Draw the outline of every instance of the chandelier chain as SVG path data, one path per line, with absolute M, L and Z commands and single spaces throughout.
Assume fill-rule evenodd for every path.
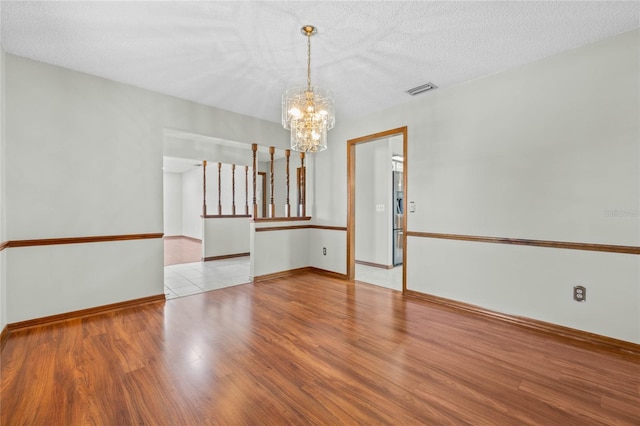
M 310 76 L 311 74 L 310 70 L 311 58 L 311 43 L 310 41 L 311 37 L 311 33 L 307 33 L 307 85 L 309 90 L 311 90 L 311 80 Z

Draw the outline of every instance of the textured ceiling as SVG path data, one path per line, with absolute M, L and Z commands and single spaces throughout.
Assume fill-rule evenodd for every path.
M 312 84 L 334 90 L 338 122 L 343 117 L 355 117 L 411 100 L 404 90 L 432 81 L 441 88 L 475 79 L 640 27 L 640 3 L 636 1 L 614 2 L 583 1 L 438 2 L 420 1 L 380 2 L 254 2 L 182 2 L 56 2 L 2 1 L 0 38 L 6 52 L 279 123 L 281 93 L 289 86 L 306 84 L 306 41 L 299 31 L 303 24 L 318 26 L 318 34 L 312 38 Z

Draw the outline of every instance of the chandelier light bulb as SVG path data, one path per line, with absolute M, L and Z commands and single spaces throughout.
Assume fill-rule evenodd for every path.
M 297 119 L 303 116 L 301 112 L 298 108 L 294 107 L 288 111 L 288 114 L 292 117 Z

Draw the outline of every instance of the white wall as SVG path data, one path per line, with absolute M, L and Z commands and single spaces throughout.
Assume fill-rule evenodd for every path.
M 402 135 L 397 135 L 389 138 L 391 152 L 391 156 L 396 155 L 402 156 L 403 154 L 403 139 Z
M 251 222 L 250 232 L 250 274 L 252 278 L 310 266 L 309 251 L 309 228 L 260 232 L 255 232 L 256 228 L 284 226 L 293 226 L 291 221 L 285 222 L 270 222 L 266 224 Z
M 161 233 L 163 229 L 162 181 L 163 129 L 168 128 L 250 144 L 256 142 L 263 145 L 286 148 L 287 134 L 279 125 L 132 87 L 96 77 L 6 54 L 5 61 L 5 161 L 6 193 L 3 202 L 6 224 L 4 240 L 11 240 L 151 233 Z M 163 293 L 162 264 L 162 239 L 135 241 L 6 249 L 6 287 L 7 323 Z M 84 294 L 90 288 L 93 296 L 75 300 L 75 294 Z M 140 270 L 126 259 L 144 262 L 144 268 Z M 112 270 L 106 272 L 103 265 L 110 265 Z M 31 259 L 27 268 L 26 253 Z M 99 277 L 107 273 L 108 280 Z
M 4 104 L 5 92 L 4 86 L 5 78 L 5 52 L 0 44 L 0 243 L 6 241 L 6 223 L 5 188 L 6 180 L 5 176 L 6 166 L 5 138 L 4 133 L 5 128 L 4 123 L 4 116 L 5 108 Z M 7 323 L 6 308 L 6 251 L 0 251 L 0 331 L 2 331 Z
M 408 238 L 408 281 L 411 289 L 452 299 L 463 300 L 499 312 L 531 318 L 537 318 L 588 331 L 629 341 L 637 341 L 637 291 L 632 280 L 638 277 L 638 256 L 573 250 L 467 242 L 419 238 Z M 572 288 L 575 284 L 587 286 L 587 303 L 578 303 L 572 300 Z
M 53 249 L 49 246 L 24 247 L 7 250 L 7 298 L 10 302 L 7 306 L 7 315 L 9 323 L 17 322 L 72 311 L 155 295 L 163 288 L 163 245 L 160 239 L 114 242 L 60 245 Z M 47 271 L 41 271 L 40 267 L 47 267 Z
M 274 192 L 275 214 L 276 217 L 285 217 L 286 189 L 286 158 L 279 159 L 274 160 Z M 296 184 L 296 166 L 291 163 L 291 156 L 290 158 L 290 202 L 294 204 L 291 209 L 292 215 L 295 216 L 296 208 L 295 209 Z
M 315 166 L 325 178 L 316 180 L 313 210 L 318 224 L 344 226 L 346 219 L 346 140 L 408 125 L 407 199 L 416 203 L 417 212 L 408 214 L 408 231 L 640 246 L 640 219 L 636 213 L 640 206 L 640 110 L 639 57 L 640 31 L 637 30 L 465 84 L 421 95 L 408 103 L 356 120 L 342 120 L 329 134 L 330 149 L 314 156 Z M 407 288 L 484 307 L 640 343 L 640 256 L 616 254 L 445 241 L 408 237 Z M 587 286 L 588 300 L 583 305 L 571 300 L 571 288 L 578 283 Z M 617 217 L 609 213 L 617 209 L 630 212 Z M 320 262 L 313 250 L 311 262 Z
M 355 247 L 355 255 L 357 261 L 373 263 L 386 266 L 392 265 L 392 208 L 391 204 L 392 190 L 392 167 L 389 137 L 356 145 L 356 173 L 355 196 L 356 200 L 355 215 L 356 242 Z
M 221 183 L 222 187 L 227 188 L 229 191 L 221 191 L 222 214 L 228 215 L 232 213 L 232 190 L 231 192 L 232 184 L 232 165 L 228 164 L 222 164 L 221 171 Z
M 325 230 L 313 228 L 309 230 L 309 258 L 310 266 L 328 271 L 336 272 L 340 274 L 346 274 L 346 253 L 345 249 L 346 239 L 346 233 L 341 230 Z M 326 256 L 324 253 L 322 248 L 326 249 Z
M 215 218 L 203 219 L 203 242 L 202 249 L 204 258 L 229 255 L 241 254 L 250 252 L 250 218 L 246 217 L 239 217 L 237 218 Z
M 264 217 L 268 217 L 268 211 L 270 200 L 270 168 L 268 162 L 258 162 L 257 164 L 258 172 L 267 173 L 264 175 L 265 188 L 265 192 L 262 196 L 266 205 L 265 213 L 267 214 Z M 262 215 L 262 202 L 260 198 L 260 193 L 261 189 L 259 188 L 260 180 L 257 174 L 257 183 L 256 190 L 257 194 L 258 214 L 259 217 L 263 217 Z
M 241 165 L 236 165 L 235 174 L 235 196 L 236 214 L 245 214 L 245 202 L 250 215 L 252 212 L 252 193 L 253 189 L 252 184 L 252 167 L 248 167 L 245 176 L 245 166 Z M 245 189 L 245 181 L 247 185 Z
M 207 215 L 214 215 L 218 214 L 218 203 L 219 199 L 218 188 L 218 163 L 214 162 L 208 162 L 206 170 L 207 187 Z M 220 172 L 221 177 L 220 200 L 222 207 L 222 215 L 232 215 L 233 188 L 232 173 L 233 168 L 231 164 L 222 164 Z M 245 187 L 245 166 L 241 165 L 236 165 L 235 172 L 235 195 L 236 215 L 245 215 L 245 202 L 246 198 Z M 252 213 L 253 194 L 252 171 L 252 167 L 248 167 L 247 177 L 249 184 L 247 188 L 248 196 L 249 214 Z M 193 183 L 198 186 L 200 193 L 202 192 L 202 172 L 200 169 L 200 180 L 198 184 Z M 201 194 L 199 204 L 201 212 L 202 200 Z
M 193 238 L 202 239 L 202 204 L 203 196 L 202 194 L 203 182 L 202 168 L 198 168 L 189 171 L 182 174 L 182 235 Z M 208 215 L 212 211 L 217 212 L 217 199 L 215 205 L 211 205 L 208 198 L 207 203 Z M 209 196 L 209 183 L 206 190 Z M 216 184 L 216 196 L 217 194 L 217 182 Z M 206 174 L 209 175 L 209 169 Z
M 203 183 L 202 168 L 197 168 L 183 173 L 164 173 L 164 213 L 165 235 L 182 235 L 202 239 L 202 187 Z M 217 214 L 218 200 L 218 163 L 208 163 L 206 168 L 207 180 L 207 214 L 212 215 Z M 221 189 L 222 215 L 232 215 L 232 164 L 222 164 L 221 171 Z M 244 166 L 237 166 L 235 171 L 236 177 L 236 214 L 240 215 L 245 213 L 245 173 Z M 248 252 L 248 223 L 245 232 L 247 238 L 244 252 Z M 252 196 L 252 184 L 248 187 L 250 203 Z M 249 180 L 252 177 L 250 166 L 248 170 Z M 204 257 L 215 256 L 211 254 Z M 228 252 L 232 254 L 237 252 Z
M 163 172 L 163 201 L 164 225 L 163 227 L 165 236 L 178 236 L 182 235 L 182 206 L 183 202 L 182 189 L 182 173 Z

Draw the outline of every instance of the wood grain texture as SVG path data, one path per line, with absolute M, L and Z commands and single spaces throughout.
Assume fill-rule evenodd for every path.
M 213 256 L 200 259 L 203 261 L 210 261 L 227 259 L 241 257 L 250 256 L 250 255 L 249 251 L 245 253 L 229 254 L 225 255 Z
M 151 239 L 163 238 L 163 233 L 150 233 L 146 234 L 134 234 L 118 235 L 96 236 L 73 237 L 63 238 L 40 239 L 22 240 L 15 240 L 6 242 L 6 247 L 12 248 L 17 247 L 23 247 L 70 244 L 77 244 L 101 242 L 124 241 L 132 240 Z
M 254 143 L 252 146 L 252 178 L 253 192 L 252 196 L 253 206 L 253 210 L 252 217 L 257 218 L 258 217 L 257 194 L 257 166 L 256 159 L 258 146 Z
M 270 280 L 276 278 L 287 277 L 293 275 L 312 273 L 329 277 L 340 280 L 346 280 L 346 275 L 326 270 L 319 268 L 308 266 L 309 267 L 304 267 L 288 270 L 278 272 L 259 276 L 255 276 L 252 280 L 254 283 L 264 281 Z
M 392 265 L 386 265 L 372 262 L 355 260 L 355 263 L 363 265 L 382 269 L 386 269 L 389 270 L 394 268 L 394 266 Z
M 9 332 L 9 331 L 6 325 L 5 325 L 0 333 L 0 352 L 4 347 L 6 342 L 8 338 Z
M 286 190 L 285 209 L 285 216 L 290 217 L 290 149 L 285 150 L 286 166 L 286 182 L 285 186 Z
M 207 215 L 207 210 L 206 195 L 207 191 L 206 190 L 206 171 L 207 161 L 203 160 L 202 164 L 203 176 L 203 198 L 202 211 L 202 215 Z
M 305 155 L 304 151 L 299 153 L 300 163 L 300 168 L 297 169 L 298 189 L 298 195 L 299 199 L 298 202 L 298 206 L 299 210 L 298 215 L 302 217 L 306 217 L 306 178 L 305 159 Z
M 245 172 L 245 212 L 244 214 L 248 216 L 249 214 L 249 207 L 248 202 L 249 198 L 248 185 L 248 166 L 244 166 Z
M 162 302 L 166 299 L 164 294 L 157 295 L 104 305 L 45 317 L 7 324 L 6 329 L 11 332 L 22 329 L 41 326 L 47 324 L 65 321 L 71 319 L 75 319 L 94 315 L 109 311 L 113 311 L 151 303 Z
M 629 254 L 640 254 L 640 247 L 636 246 L 627 246 L 573 242 L 537 240 L 508 238 L 501 237 L 476 236 L 456 234 L 447 234 L 409 231 L 405 234 L 409 237 L 416 237 L 442 239 L 465 241 L 491 243 L 519 245 L 576 250 L 596 251 Z
M 309 228 L 314 229 L 330 230 L 341 231 L 347 231 L 347 228 L 345 227 L 335 226 L 315 225 L 309 225 Z
M 290 230 L 309 229 L 309 225 L 293 225 L 291 226 L 278 226 L 261 228 L 257 228 L 256 227 L 255 232 L 260 232 L 277 231 Z
M 236 215 L 236 209 L 235 198 L 236 200 L 235 194 L 236 190 L 235 189 L 235 173 L 236 165 L 232 163 L 232 215 Z
M 267 192 L 267 184 L 266 177 L 267 173 L 265 172 L 259 172 L 256 174 L 262 177 L 262 193 L 263 195 L 262 200 L 262 204 L 260 208 L 262 212 L 262 216 L 263 218 L 267 216 L 267 200 L 266 196 Z M 258 214 L 257 213 L 254 217 L 254 218 L 258 218 Z
M 407 160 L 408 154 L 408 129 L 406 126 L 402 128 L 403 140 L 403 194 L 404 192 L 402 211 L 403 211 L 402 226 L 403 233 L 405 235 L 408 227 L 407 223 L 408 219 L 408 200 L 406 194 L 408 194 L 408 187 L 409 165 Z M 402 238 L 402 248 L 403 252 L 402 259 L 402 291 L 406 293 L 407 287 L 407 267 L 408 263 L 407 248 L 407 238 Z
M 9 242 L 7 241 L 3 242 L 0 242 L 0 252 L 2 251 L 9 246 Z
M 306 216 L 308 217 L 285 217 L 265 218 L 261 218 L 253 219 L 253 221 L 257 223 L 276 222 L 297 221 L 307 221 L 311 220 L 311 217 Z
M 311 272 L 316 274 L 334 278 L 335 279 L 342 280 L 346 280 L 347 278 L 346 274 L 342 274 L 332 271 L 330 271 L 315 267 L 309 267 L 309 271 L 307 272 Z
M 232 215 L 234 214 L 230 215 L 210 215 L 202 216 L 201 214 L 201 218 L 208 219 L 216 219 L 235 218 L 249 218 L 252 216 L 250 215 L 238 214 Z
M 640 363 L 640 345 L 629 342 L 559 325 L 529 318 L 505 314 L 454 300 L 431 295 L 411 290 L 407 290 L 405 294 L 410 297 L 414 297 L 452 309 L 501 321 L 535 331 L 539 331 L 548 335 L 563 339 L 572 339 L 574 344 L 584 344 L 591 348 L 595 348 L 613 353 L 630 359 Z
M 273 146 L 269 148 L 270 158 L 270 205 L 273 206 L 274 204 L 274 157 L 275 149 Z M 271 218 L 274 215 L 270 215 Z
M 302 267 L 299 268 L 282 271 L 277 272 L 269 274 L 261 275 L 252 277 L 252 281 L 255 283 L 271 280 L 277 278 L 288 277 L 292 275 L 297 275 L 311 272 L 311 267 Z
M 256 424 L 291 425 L 311 424 L 324 425 L 382 424 L 409 425 L 640 425 L 640 363 L 575 345 L 499 321 L 461 313 L 393 291 L 357 282 L 346 282 L 310 273 L 253 283 L 11 333 L 1 356 L 1 423 L 5 425 L 83 425 L 87 424 L 206 425 Z
M 318 229 L 331 230 L 346 231 L 346 228 L 342 227 L 336 227 L 316 225 L 294 225 L 292 226 L 285 226 L 262 228 L 256 228 L 254 232 L 278 231 L 283 230 L 306 229 Z M 305 218 L 293 217 L 288 218 L 270 218 L 265 220 L 261 219 L 255 222 L 275 222 L 284 221 L 303 220 L 307 220 L 312 219 L 309 217 Z
M 218 215 L 222 215 L 221 193 L 221 173 L 222 163 L 218 162 L 217 172 L 218 174 L 218 204 L 217 213 Z

